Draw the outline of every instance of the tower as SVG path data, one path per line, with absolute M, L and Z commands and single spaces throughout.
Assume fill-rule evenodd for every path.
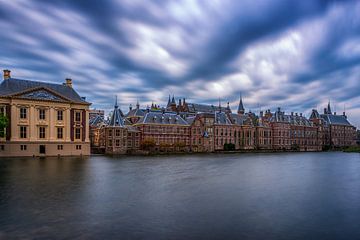
M 240 93 L 240 99 L 237 113 L 240 115 L 242 115 L 246 112 L 245 111 L 242 100 L 242 96 Z

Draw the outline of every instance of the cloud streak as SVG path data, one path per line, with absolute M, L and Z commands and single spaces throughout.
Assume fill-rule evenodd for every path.
M 280 106 L 289 111 L 309 112 L 317 106 L 320 111 L 330 98 L 340 113 L 345 105 L 353 123 L 360 127 L 360 73 L 360 3 L 356 1 L 286 1 L 282 0 L 266 1 L 232 1 L 228 0 L 198 1 L 187 0 L 181 1 L 137 1 L 133 0 L 83 1 L 0 0 L 0 21 L 2 52 L 0 67 L 12 69 L 14 76 L 52 82 L 62 82 L 65 77 L 73 77 L 75 88 L 98 108 L 112 109 L 114 95 L 118 94 L 123 110 L 138 99 L 144 106 L 154 101 L 164 106 L 169 94 L 204 103 L 216 104 L 219 97 L 235 109 L 240 91 L 245 98 L 246 107 L 255 111 L 261 108 L 273 108 Z

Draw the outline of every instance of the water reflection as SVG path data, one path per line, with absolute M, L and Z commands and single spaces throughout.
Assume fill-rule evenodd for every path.
M 115 158 L 96 156 L 88 158 L 8 159 L 0 159 L 0 238 L 53 238 L 64 239 L 68 238 L 101 239 L 236 239 L 327 239 L 354 238 L 360 235 L 360 231 L 357 226 L 360 219 L 360 155 L 340 153 L 286 153 L 282 154 L 249 154 L 172 156 L 150 157 L 127 157 Z

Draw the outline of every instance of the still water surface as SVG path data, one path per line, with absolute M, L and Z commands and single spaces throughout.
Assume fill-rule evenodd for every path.
M 88 158 L 40 159 L 0 159 L 0 239 L 197 239 L 360 239 L 360 154 L 352 153 L 283 153 L 279 154 L 245 154 L 168 156 L 152 157 L 128 157 L 114 158 L 102 156 L 93 156 Z

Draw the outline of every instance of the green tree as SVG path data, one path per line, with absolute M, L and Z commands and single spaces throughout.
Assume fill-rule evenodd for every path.
M 140 147 L 141 149 L 146 150 L 150 150 L 155 147 L 156 144 L 154 139 L 145 139 L 145 140 L 141 142 Z
M 7 126 L 8 126 L 9 122 L 8 118 L 3 114 L 0 114 L 0 137 L 5 137 L 5 131 L 4 131 Z

